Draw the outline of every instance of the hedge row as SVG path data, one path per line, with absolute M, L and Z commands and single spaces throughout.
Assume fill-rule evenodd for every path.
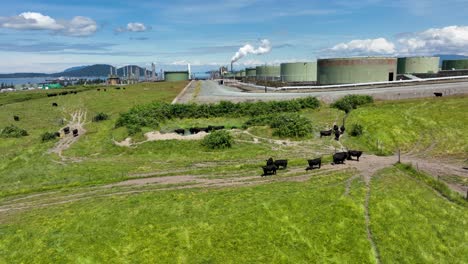
M 253 116 L 264 115 L 272 113 L 291 112 L 296 112 L 302 109 L 309 108 L 314 109 L 320 106 L 319 101 L 314 97 L 308 97 L 306 98 L 297 99 L 286 101 L 256 102 L 250 102 L 234 103 L 225 101 L 215 104 L 171 104 L 158 102 L 144 105 L 137 106 L 125 113 L 121 114 L 116 123 L 116 127 L 125 127 L 132 129 L 143 127 L 151 127 L 156 128 L 165 120 L 176 118 L 200 118 L 223 117 L 230 117 Z
M 348 113 L 353 109 L 356 109 L 358 106 L 373 103 L 373 97 L 368 95 L 347 95 L 342 98 L 338 100 L 330 106 L 339 109 Z
M 255 117 L 247 121 L 244 126 L 246 127 L 253 126 L 270 126 L 273 130 L 273 135 L 280 137 L 293 137 L 295 138 L 304 137 L 311 134 L 313 128 L 312 124 L 310 120 L 296 113 L 285 113 L 283 114 L 274 114 Z

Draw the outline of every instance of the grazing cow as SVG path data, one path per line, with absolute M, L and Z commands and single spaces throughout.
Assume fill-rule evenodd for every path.
M 126 90 L 125 86 L 124 88 L 123 86 L 123 90 Z
M 345 126 L 343 124 L 340 128 L 340 133 L 343 134 L 344 134 L 345 130 Z
M 334 135 L 335 133 L 335 140 L 338 141 L 340 137 L 340 131 L 335 131 Z
M 54 133 L 55 137 L 60 137 L 60 132 L 56 132 Z
M 232 126 L 231 129 L 238 129 L 238 127 L 236 126 Z
M 275 160 L 274 163 L 275 166 L 279 168 L 278 169 L 281 167 L 283 167 L 284 170 L 285 168 L 286 170 L 288 161 L 286 160 Z
M 175 129 L 174 132 L 180 135 L 184 135 L 185 133 L 185 129 L 180 129 L 182 128 L 178 129 Z
M 348 156 L 348 153 L 346 152 L 338 152 L 333 155 L 333 164 L 344 164 L 344 162 Z
M 105 93 L 107 90 L 108 89 L 104 89 Z
M 334 132 L 335 131 L 338 131 L 339 129 L 339 127 L 335 124 L 333 127 Z
M 201 131 L 202 133 L 202 131 L 207 133 L 210 132 L 209 128 L 205 127 L 204 128 L 202 127 L 203 128 L 198 128 L 200 133 Z
M 322 136 L 331 136 L 332 132 L 331 128 L 330 130 L 320 131 L 320 138 L 322 138 Z
M 189 130 L 190 134 L 196 134 L 200 132 L 201 130 L 199 128 L 193 127 L 195 128 L 190 128 Z
M 266 161 L 267 163 L 266 164 L 267 166 L 274 165 L 274 162 L 272 158 L 271 157 Z
M 78 129 L 73 129 L 73 131 L 72 132 L 74 137 L 77 137 L 78 135 Z
M 69 134 L 70 132 L 70 127 L 66 127 L 63 129 L 64 133 L 65 134 Z
M 122 88 L 118 87 L 115 87 L 116 90 L 120 90 Z
M 321 158 L 315 158 L 317 159 L 308 160 L 309 167 L 306 168 L 306 171 L 311 170 L 315 169 L 314 168 L 314 166 L 318 166 L 318 169 L 322 168 L 321 167 Z
M 19 121 L 20 120 L 19 116 L 15 116 L 17 115 L 13 116 L 14 120 L 15 121 Z
M 362 151 L 350 150 L 348 151 L 348 155 L 347 159 L 350 160 L 352 160 L 353 155 L 355 157 L 357 157 L 357 161 L 359 161 L 359 159 L 363 152 Z
M 97 91 L 100 91 L 102 89 L 98 88 Z
M 225 128 L 224 126 L 211 126 L 211 125 L 207 127 L 208 131 L 212 131 L 221 130 Z
M 439 92 L 434 92 L 434 95 L 437 97 L 442 97 L 443 95 L 443 93 Z
M 263 174 L 261 176 L 276 175 L 277 167 L 274 165 L 269 165 L 265 166 L 262 166 L 263 172 Z
M 57 103 L 53 102 L 52 105 L 53 107 L 57 107 L 59 105 Z

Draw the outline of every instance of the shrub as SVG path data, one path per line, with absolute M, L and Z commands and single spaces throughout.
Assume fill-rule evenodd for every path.
M 9 125 L 11 126 L 7 126 L 1 131 L 0 136 L 0 137 L 7 138 L 17 138 L 25 136 L 28 136 L 28 134 L 26 130 L 20 128 L 13 125 Z
M 265 115 L 272 113 L 285 112 L 296 112 L 305 108 L 318 108 L 320 105 L 319 101 L 312 96 L 307 98 L 298 99 L 287 101 L 257 102 L 245 102 L 239 103 L 225 102 L 221 102 L 217 104 L 171 104 L 158 102 L 134 107 L 127 112 L 120 115 L 116 123 L 116 127 L 126 126 L 127 128 L 134 127 L 150 127 L 157 128 L 161 122 L 169 119 L 178 118 L 195 118 L 228 117 L 252 116 Z
M 311 133 L 313 128 L 311 122 L 307 118 L 303 117 L 298 114 L 294 113 L 285 113 L 287 114 L 266 115 L 255 117 L 247 121 L 244 126 L 246 127 L 253 126 L 262 126 L 269 125 L 273 130 L 273 135 L 281 137 L 304 137 Z
M 352 109 L 356 109 L 358 106 L 366 104 L 373 103 L 373 97 L 372 97 L 368 95 L 347 95 L 342 98 L 336 101 L 336 102 L 332 104 L 332 107 L 345 111 L 347 113 L 349 113 Z
M 220 149 L 229 148 L 232 146 L 233 142 L 233 138 L 230 133 L 224 130 L 219 130 L 213 132 L 209 134 L 203 139 L 202 144 L 204 146 L 211 149 Z
M 54 140 L 56 139 L 56 134 L 53 132 L 46 132 L 41 136 L 42 142 L 44 142 Z
M 98 122 L 102 121 L 110 119 L 108 118 L 110 117 L 106 114 L 102 112 L 100 112 L 94 116 L 92 120 L 94 122 Z
M 359 136 L 363 134 L 363 127 L 359 124 L 354 124 L 351 126 L 350 135 L 355 137 L 358 136 Z

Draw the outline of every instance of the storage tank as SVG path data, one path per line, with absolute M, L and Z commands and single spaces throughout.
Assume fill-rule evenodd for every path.
M 439 57 L 406 57 L 404 58 L 398 58 L 398 64 L 397 68 L 398 70 L 398 74 L 403 74 L 424 73 L 437 73 L 439 70 L 439 64 L 440 60 Z
M 246 77 L 246 70 L 241 70 L 240 73 L 241 73 L 241 77 Z
M 299 62 L 297 63 L 283 63 L 280 65 L 281 77 L 282 82 L 313 82 L 317 81 L 317 62 Z
M 468 59 L 462 59 L 460 60 L 444 60 L 442 66 L 442 70 L 463 70 L 468 69 Z
M 185 81 L 189 80 L 189 72 L 187 71 L 165 71 L 164 73 L 164 77 L 166 82 Z
M 364 57 L 360 58 L 345 58 L 323 59 L 319 59 L 317 62 L 317 82 L 321 85 L 344 84 L 373 82 L 392 81 L 396 81 L 397 65 L 397 59 L 389 57 Z
M 246 68 L 246 77 L 249 78 L 256 78 L 256 68 Z
M 259 80 L 279 80 L 280 78 L 280 66 L 257 66 L 256 69 L 256 79 Z

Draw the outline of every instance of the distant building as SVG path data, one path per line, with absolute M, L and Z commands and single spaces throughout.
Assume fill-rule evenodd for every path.
M 110 85 L 117 85 L 121 83 L 120 81 L 120 77 L 116 75 L 109 75 L 108 79 L 107 80 L 107 84 Z

